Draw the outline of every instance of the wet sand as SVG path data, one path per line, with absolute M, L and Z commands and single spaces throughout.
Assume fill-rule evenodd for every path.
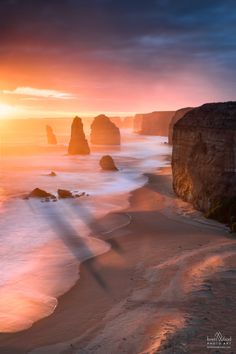
M 216 331 L 221 331 L 222 335 L 236 337 L 236 242 L 223 225 L 204 219 L 200 213 L 193 211 L 189 205 L 178 200 L 171 191 L 171 174 L 169 168 L 165 168 L 154 174 L 149 176 L 149 182 L 143 187 L 133 192 L 130 197 L 130 207 L 125 211 L 131 218 L 130 224 L 123 228 L 115 230 L 108 236 L 112 247 L 111 251 L 83 263 L 80 269 L 80 280 L 69 292 L 59 298 L 58 306 L 52 315 L 34 324 L 32 328 L 18 333 L 0 335 L 0 354 L 40 353 L 51 354 L 88 353 L 111 354 L 127 353 L 131 354 L 144 353 L 207 353 L 206 336 L 213 337 Z M 236 347 L 233 340 L 230 350 L 225 348 L 224 352 L 231 353 L 236 352 Z

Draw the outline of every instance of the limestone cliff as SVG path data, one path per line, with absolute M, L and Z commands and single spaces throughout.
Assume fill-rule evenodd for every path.
M 129 117 L 125 117 L 122 122 L 122 126 L 120 126 L 124 129 L 133 129 L 134 119 L 134 117 L 132 116 L 127 116 Z
M 134 132 L 137 133 L 141 133 L 142 129 L 142 124 L 143 114 L 136 114 L 134 118 L 133 129 Z
M 85 155 L 90 153 L 90 149 L 87 140 L 86 140 L 83 128 L 83 124 L 81 118 L 77 117 L 75 117 L 72 123 L 71 130 L 71 136 L 68 149 L 68 153 L 72 155 L 81 154 L 81 155 Z
M 91 136 L 90 134 L 91 142 L 92 144 L 101 145 L 120 145 L 120 132 L 119 128 L 106 116 L 104 115 L 100 115 L 96 117 L 95 117 L 93 122 L 91 125 Z
M 183 199 L 192 203 L 196 208 L 205 212 L 209 216 L 224 222 L 231 222 L 236 216 L 236 109 L 236 102 L 228 102 L 224 103 L 218 103 L 206 104 L 202 106 L 191 110 L 180 120 L 174 125 L 173 138 L 172 170 L 173 172 L 173 186 L 175 193 Z
M 50 125 L 46 125 L 47 140 L 48 144 L 52 145 L 56 145 L 57 143 L 57 139 L 55 135 L 51 126 Z
M 135 116 L 134 123 L 134 131 L 137 133 L 147 135 L 148 135 L 168 136 L 169 124 L 175 112 L 173 111 L 161 111 L 159 112 L 155 112 L 144 114 L 138 114 Z
M 169 127 L 168 138 L 168 142 L 171 146 L 172 144 L 173 128 L 175 123 L 181 119 L 185 114 L 193 108 L 187 107 L 185 108 L 183 108 L 176 111 L 170 122 Z

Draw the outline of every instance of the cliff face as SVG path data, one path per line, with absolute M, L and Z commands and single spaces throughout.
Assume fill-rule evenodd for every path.
M 175 123 L 180 120 L 183 116 L 193 108 L 187 107 L 185 108 L 184 108 L 177 110 L 171 120 L 169 125 L 168 138 L 168 142 L 171 146 L 172 144 L 173 128 Z
M 90 153 L 90 149 L 87 140 L 86 140 L 83 128 L 83 124 L 81 118 L 77 117 L 75 117 L 72 123 L 71 130 L 71 136 L 68 149 L 68 153 L 72 155 L 81 154 L 81 155 L 85 155 Z
M 142 127 L 143 114 L 136 114 L 134 118 L 133 129 L 134 132 L 137 133 L 141 133 Z
M 91 142 L 92 144 L 101 145 L 120 145 L 120 132 L 119 128 L 106 116 L 104 115 L 100 115 L 96 117 L 91 125 Z
M 57 144 L 57 140 L 52 128 L 50 125 L 46 125 L 47 140 L 48 144 L 52 145 L 56 145 Z
M 173 138 L 172 170 L 173 172 L 173 187 L 176 194 L 185 200 L 190 202 L 198 209 L 206 212 L 209 216 L 224 222 L 230 221 L 232 217 L 236 217 L 236 128 L 236 102 L 220 103 L 206 104 L 202 106 L 191 110 L 180 120 L 174 125 Z
M 135 116 L 134 123 L 134 131 L 137 133 L 147 135 L 151 135 L 168 136 L 169 124 L 175 112 L 173 111 L 161 111 L 159 112 L 155 112 L 144 114 L 138 114 Z
M 125 129 L 133 128 L 134 121 L 134 117 L 132 116 L 127 116 L 129 117 L 125 117 L 122 122 L 122 126 L 121 127 Z

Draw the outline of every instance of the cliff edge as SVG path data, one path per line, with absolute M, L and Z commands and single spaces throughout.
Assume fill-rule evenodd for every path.
M 192 109 L 194 108 L 187 107 L 185 108 L 184 108 L 177 110 L 171 120 L 169 125 L 168 138 L 168 144 L 172 145 L 173 130 L 174 124 L 182 118 L 184 117 L 184 115 Z
M 155 111 L 155 112 L 144 114 L 137 114 L 134 119 L 134 132 L 145 135 L 147 135 L 168 136 L 169 126 L 171 120 L 175 112 L 173 111 Z
M 173 138 L 172 168 L 173 176 L 173 188 L 176 194 L 184 200 L 192 203 L 194 207 L 205 212 L 206 216 L 210 217 L 229 224 L 236 229 L 236 102 L 219 103 L 205 104 L 190 111 L 174 125 Z

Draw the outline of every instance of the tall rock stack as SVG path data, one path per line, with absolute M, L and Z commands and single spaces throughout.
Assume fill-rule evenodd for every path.
M 174 124 L 182 118 L 184 117 L 184 115 L 192 109 L 194 108 L 187 107 L 185 108 L 183 108 L 176 111 L 170 122 L 169 127 L 168 138 L 168 142 L 171 146 L 172 144 L 173 130 Z
M 72 123 L 71 130 L 71 136 L 69 144 L 68 151 L 69 154 L 74 155 L 78 154 L 83 155 L 90 154 L 90 149 L 84 133 L 82 120 L 78 117 L 75 117 Z
M 56 145 L 57 143 L 57 139 L 55 135 L 51 126 L 50 125 L 46 125 L 46 129 L 47 139 L 48 144 L 52 145 Z
M 106 116 L 104 115 L 100 115 L 96 117 L 95 117 L 93 122 L 91 125 L 91 142 L 92 144 L 101 145 L 120 145 L 120 132 L 119 128 Z
M 173 140 L 172 168 L 173 174 L 173 187 L 176 194 L 186 201 L 190 202 L 198 209 L 203 211 L 209 216 L 223 222 L 231 222 L 235 218 L 236 222 L 236 102 L 228 102 L 224 103 L 218 103 L 206 104 L 202 106 L 191 110 L 180 120 L 174 125 Z

